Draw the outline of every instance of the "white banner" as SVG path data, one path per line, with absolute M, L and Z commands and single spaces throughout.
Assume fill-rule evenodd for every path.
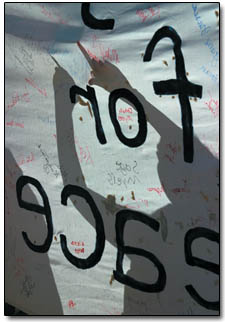
M 31 315 L 219 315 L 219 7 L 217 3 L 51 3 L 6 3 L 5 8 L 5 301 Z

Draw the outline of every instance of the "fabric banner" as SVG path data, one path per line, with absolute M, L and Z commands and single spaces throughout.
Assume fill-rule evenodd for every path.
M 5 3 L 5 301 L 30 315 L 219 315 L 219 3 Z

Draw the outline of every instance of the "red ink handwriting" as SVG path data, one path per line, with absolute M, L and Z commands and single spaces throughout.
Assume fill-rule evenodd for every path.
M 69 300 L 68 305 L 69 308 L 74 308 L 76 304 L 72 301 L 74 300 Z
M 211 112 L 214 116 L 216 118 L 219 114 L 219 102 L 218 100 L 214 100 L 210 94 L 209 93 L 210 97 L 210 99 L 207 103 L 206 101 L 205 103 L 208 107 Z
M 108 48 L 108 49 L 103 52 L 102 50 L 101 55 L 101 57 L 104 59 L 102 60 L 106 59 L 109 59 L 111 61 L 116 61 L 114 62 L 119 63 L 119 60 L 117 51 L 113 49 Z M 111 54 L 110 52 L 111 50 Z
M 23 157 L 22 160 L 18 162 L 18 166 L 20 166 L 26 163 L 28 163 L 34 161 L 34 156 L 32 152 L 31 152 L 29 156 Z
M 174 194 L 181 192 L 190 192 L 190 190 L 183 188 L 175 188 L 171 190 L 173 191 L 172 192 L 176 193 Z
M 12 97 L 12 103 L 7 106 L 9 108 L 7 109 L 14 107 L 19 100 L 19 95 L 18 94 L 14 94 L 16 95 Z
M 40 94 L 45 95 L 43 96 L 47 97 L 47 94 L 45 89 L 42 90 L 39 88 L 38 87 L 32 79 L 29 79 L 25 78 L 25 81 L 30 84 L 30 85 L 38 90 Z
M 162 193 L 165 192 L 165 189 L 162 183 L 162 186 L 157 188 L 147 188 L 147 190 L 151 192 L 154 191 L 161 196 Z
M 124 113 L 123 114 L 128 113 L 132 114 L 133 112 L 132 108 L 130 106 L 129 108 L 125 108 L 125 109 L 120 108 L 119 113 L 122 113 L 120 114 Z
M 77 254 L 82 253 L 84 253 L 84 248 L 76 248 L 75 251 Z
M 6 164 L 7 175 L 8 173 L 9 175 L 9 177 L 12 178 L 17 174 L 17 171 L 14 169 L 19 167 L 18 166 L 17 164 L 13 169 L 12 167 L 8 168 L 10 167 Z
M 174 194 L 176 194 L 182 192 L 190 192 L 190 189 L 187 188 L 187 180 L 185 179 L 183 179 L 184 183 L 184 187 L 180 188 L 175 188 L 171 190 Z
M 9 109 L 13 107 L 17 104 L 17 102 L 21 100 L 21 101 L 25 102 L 29 102 L 30 101 L 29 97 L 26 97 L 29 95 L 27 92 L 25 93 L 21 95 L 20 95 L 17 93 L 16 93 L 12 96 L 12 100 L 11 104 L 8 104 L 7 108 Z
M 130 115 L 126 116 L 120 116 L 119 114 L 118 119 L 120 121 L 126 121 L 124 122 L 132 121 L 132 119 Z
M 20 257 L 17 257 L 16 260 L 16 269 L 15 276 L 18 277 L 22 275 L 20 274 L 25 274 L 24 263 L 24 258 Z
M 91 52 L 91 51 L 87 49 L 88 54 L 90 57 L 91 58 L 98 62 L 100 61 L 98 57 Z
M 156 7 L 151 7 L 147 9 L 142 10 L 138 10 L 136 11 L 136 15 L 137 15 L 142 19 L 142 23 L 143 23 L 148 20 L 152 19 L 152 17 L 157 16 L 158 16 L 159 19 L 160 17 L 160 7 L 158 6 L 154 6 Z
M 92 160 L 91 154 L 89 150 L 88 146 L 86 146 L 84 147 L 79 144 L 79 141 L 77 136 L 76 135 L 73 143 L 73 138 L 71 136 L 67 136 L 66 138 L 70 144 L 73 144 L 75 142 L 77 149 L 78 147 L 79 154 L 78 158 L 80 163 L 84 163 L 82 162 L 84 161 L 86 165 L 89 164 L 90 164 L 94 165 L 93 158 Z M 57 139 L 55 134 L 52 135 Z
M 117 63 L 119 63 L 119 57 L 117 52 L 115 49 L 107 48 L 108 49 L 104 48 L 104 47 L 98 38 L 97 38 L 95 34 L 92 38 L 92 46 L 93 48 L 97 48 L 100 53 L 100 55 L 103 60 L 103 61 L 109 59 L 107 60 L 114 61 Z M 88 53 L 90 57 L 99 62 L 99 60 L 96 55 L 95 55 L 89 50 L 87 50 Z
M 24 124 L 15 122 L 13 121 L 9 122 L 8 123 L 7 121 L 6 126 L 14 126 L 24 128 Z
M 124 116 L 118 115 L 118 120 L 121 121 L 126 121 L 124 122 L 132 121 L 132 119 L 131 115 L 128 115 Z M 126 113 L 132 114 L 133 112 L 131 107 L 127 108 L 124 109 L 120 108 L 119 113 L 120 114 L 128 114 Z
M 72 240 L 71 245 L 80 246 L 84 246 L 84 242 L 79 242 L 81 241 L 76 242 L 78 241 L 73 241 Z
M 139 198 L 137 199 L 135 199 L 135 201 L 128 198 L 127 200 L 131 200 L 132 202 L 125 205 L 126 208 L 133 209 L 140 209 L 143 204 L 146 207 L 150 206 L 149 205 L 149 204 L 148 200 Z
M 88 146 L 82 147 L 79 143 L 79 141 L 77 137 L 75 135 L 75 143 L 77 147 L 79 150 L 79 161 L 81 164 L 84 160 L 85 164 L 90 164 L 94 165 L 94 163 L 91 157 L 91 156 Z
M 18 175 L 18 170 L 16 170 L 20 168 L 19 167 L 16 163 L 13 167 L 6 164 L 5 166 L 6 170 L 5 177 L 5 185 L 11 189 L 14 190 L 16 189 L 15 177 Z
M 16 184 L 15 183 L 12 179 L 12 178 L 9 177 L 11 176 L 6 176 L 5 174 L 5 185 L 11 189 L 14 190 L 16 188 Z
M 54 13 L 52 13 L 43 6 L 45 5 L 39 4 L 42 9 L 41 12 L 47 17 L 54 22 L 57 22 L 61 24 L 66 24 L 66 21 L 63 19 L 54 11 Z
M 6 163 L 6 169 L 7 173 L 5 175 L 5 182 L 6 186 L 7 186 L 11 189 L 15 189 L 16 187 L 15 181 L 15 177 L 20 173 L 18 170 L 19 169 L 20 171 L 20 165 L 30 162 L 34 161 L 34 156 L 32 152 L 31 153 L 29 156 L 25 157 L 22 158 L 19 162 L 12 166 L 8 166 Z
M 174 163 L 175 157 L 177 153 L 181 151 L 181 147 L 180 145 L 176 145 L 176 143 L 173 144 L 169 143 L 171 144 L 166 144 L 166 146 L 168 149 L 167 151 L 169 152 L 165 154 L 165 157 L 172 163 Z

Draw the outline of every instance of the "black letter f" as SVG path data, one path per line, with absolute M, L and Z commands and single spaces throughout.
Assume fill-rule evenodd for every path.
M 173 49 L 174 51 L 176 62 L 176 79 L 172 79 L 164 81 L 157 82 L 153 82 L 155 94 L 160 95 L 165 95 L 178 94 L 181 107 L 182 119 L 183 134 L 184 156 L 184 161 L 191 163 L 193 162 L 193 137 L 192 116 L 192 112 L 190 104 L 188 97 L 191 96 L 202 98 L 202 86 L 194 84 L 188 81 L 186 76 L 184 60 L 183 55 L 181 49 L 181 39 L 175 30 L 171 27 L 165 26 L 158 30 L 154 35 L 152 39 L 148 45 L 143 59 L 144 62 L 151 60 L 153 51 L 157 43 L 163 38 L 168 37 L 173 41 L 174 45 Z

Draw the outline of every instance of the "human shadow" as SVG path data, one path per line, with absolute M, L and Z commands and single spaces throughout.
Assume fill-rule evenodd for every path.
M 16 181 L 24 174 L 14 158 L 10 150 L 6 147 L 5 152 L 5 301 L 30 315 L 37 315 L 37 311 L 39 315 L 53 315 L 51 314 L 63 315 L 61 300 L 57 288 L 47 253 L 37 253 L 31 250 L 26 244 L 22 235 L 23 231 L 27 232 L 28 237 L 33 244 L 40 245 L 46 240 L 47 229 L 45 219 L 40 215 L 34 212 L 20 208 L 17 198 Z M 39 202 L 36 195 L 36 192 L 32 191 L 31 186 L 27 185 L 23 188 L 22 199 L 38 206 Z M 51 301 L 49 301 L 49 294 L 51 297 Z
M 54 58 L 57 65 L 53 79 L 53 84 L 55 100 L 56 135 L 59 163 L 64 186 L 69 185 L 78 185 L 86 190 L 93 198 L 101 214 L 105 214 L 106 211 L 108 216 L 104 216 L 104 220 L 105 234 L 110 242 L 115 245 L 115 233 L 113 228 L 115 225 L 115 216 L 111 216 L 119 210 L 125 208 L 116 204 L 116 199 L 112 194 L 105 198 L 88 187 L 85 181 L 85 178 L 82 171 L 78 155 L 76 148 L 75 139 L 76 134 L 74 130 L 72 114 L 75 105 L 78 101 L 76 96 L 76 102 L 75 104 L 71 103 L 69 92 L 70 88 L 76 84 L 67 71 L 60 66 Z M 95 221 L 92 212 L 83 199 L 75 196 L 71 196 L 70 199 L 77 209 L 91 225 L 95 227 Z
M 52 22 L 47 22 L 40 20 L 32 19 L 21 17 L 15 15 L 5 14 L 5 32 L 12 35 L 25 39 L 28 31 L 32 29 L 32 39 L 35 41 L 53 41 L 57 40 L 58 42 L 69 43 L 73 43 L 77 41 L 81 36 L 83 32 L 83 28 L 76 26 L 77 27 L 62 24 L 60 25 L 51 21 Z
M 127 223 L 124 235 L 125 244 L 130 246 L 137 247 L 153 252 L 165 268 L 167 277 L 164 290 L 159 293 L 148 293 L 126 286 L 124 294 L 124 315 L 185 315 L 191 301 L 190 295 L 186 292 L 184 283 L 194 284 L 199 281 L 198 290 L 200 294 L 204 294 L 208 300 L 215 300 L 218 296 L 218 286 L 210 290 L 205 286 L 209 280 L 212 285 L 216 276 L 212 274 L 206 276 L 202 270 L 194 271 L 186 264 L 184 252 L 184 236 L 189 229 L 197 227 L 205 227 L 217 232 L 219 231 L 218 172 L 219 166 L 218 159 L 202 144 L 198 138 L 194 136 L 194 160 L 192 164 L 184 162 L 182 150 L 183 130 L 174 123 L 144 98 L 142 94 L 132 87 L 126 78 L 117 67 L 108 62 L 96 62 L 92 61 L 94 69 L 91 74 L 90 85 L 97 85 L 109 91 L 119 88 L 127 88 L 136 96 L 143 105 L 148 122 L 148 126 L 152 126 L 161 137 L 157 147 L 158 167 L 158 174 L 163 190 L 170 202 L 167 206 L 163 207 L 152 213 L 151 217 L 160 222 L 160 232 L 155 232 L 142 223 L 132 220 Z M 79 177 L 79 185 L 89 192 L 98 206 L 103 217 L 106 238 L 113 246 L 117 247 L 115 236 L 115 213 L 126 208 L 116 204 L 116 199 L 107 199 L 88 188 L 83 177 L 75 146 L 72 113 L 74 106 L 70 101 L 69 90 L 75 83 L 68 73 L 56 62 L 58 66 L 53 79 L 53 83 L 55 98 L 55 105 L 58 155 L 64 184 L 75 184 L 75 180 Z M 157 280 L 157 270 L 150 262 L 140 256 L 127 255 L 130 260 L 130 269 L 126 274 L 137 280 L 152 284 Z M 210 243 L 210 256 L 205 245 L 200 243 L 194 249 L 199 258 L 209 258 L 213 262 L 217 262 L 219 254 L 217 246 L 212 250 Z M 93 216 L 82 201 L 73 196 L 71 200 L 82 215 L 91 225 L 95 226 Z M 195 303 L 197 315 L 217 314 L 217 311 L 208 310 Z M 192 314 L 196 314 L 190 309 Z M 109 211 L 111 215 L 107 215 Z

